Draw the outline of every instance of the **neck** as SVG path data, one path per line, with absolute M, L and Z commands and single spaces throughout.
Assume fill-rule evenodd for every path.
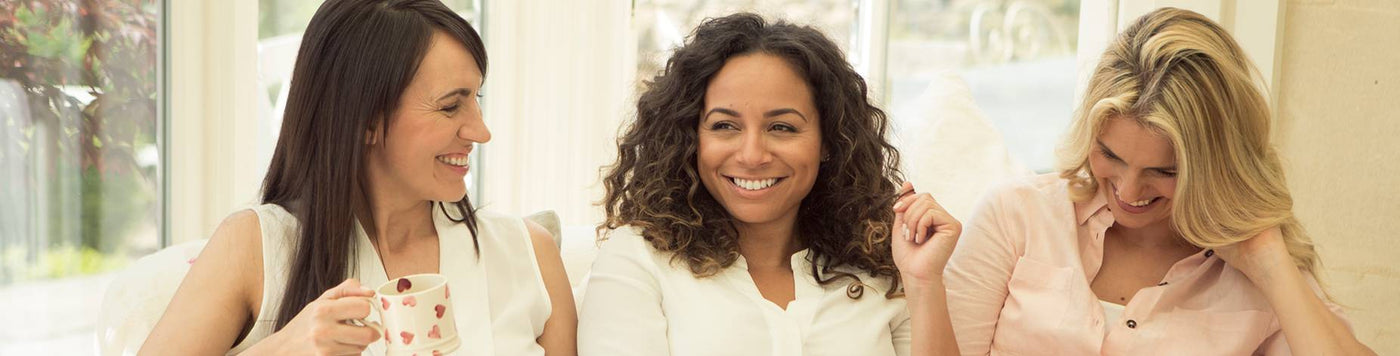
M 385 189 L 377 189 L 373 182 L 367 182 L 361 186 L 363 199 L 356 200 L 356 216 L 369 238 L 382 253 L 386 252 L 397 251 L 414 239 L 435 236 L 436 232 L 433 222 L 430 201 L 403 198 L 409 194 L 390 192 Z
M 791 268 L 790 257 L 800 249 L 795 235 L 796 211 L 789 215 L 771 222 L 754 224 L 742 223 L 736 223 L 736 227 L 739 233 L 739 252 L 746 260 L 750 268 Z
M 1115 235 L 1129 237 L 1121 240 L 1126 243 L 1138 247 L 1146 248 L 1179 249 L 1185 247 L 1194 247 L 1178 235 L 1171 226 L 1169 220 L 1164 220 L 1139 228 L 1127 227 L 1116 223 L 1109 228 Z

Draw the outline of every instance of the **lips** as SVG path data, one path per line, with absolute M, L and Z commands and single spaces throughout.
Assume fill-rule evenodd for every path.
M 469 168 L 470 159 L 467 153 L 451 153 L 450 154 L 446 154 L 435 156 L 436 161 L 455 173 L 465 175 Z
M 1145 213 L 1152 210 L 1159 201 L 1163 200 L 1163 197 L 1158 197 L 1130 202 L 1122 200 L 1119 196 L 1119 192 L 1115 185 L 1109 184 L 1114 194 L 1114 201 L 1122 211 L 1133 214 L 1138 214 Z

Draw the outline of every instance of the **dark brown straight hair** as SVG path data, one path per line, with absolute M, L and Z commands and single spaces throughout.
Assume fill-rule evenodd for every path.
M 280 134 L 263 187 L 262 203 L 282 206 L 301 222 L 294 243 L 290 272 L 284 296 L 278 310 L 274 330 L 280 330 L 308 304 L 352 274 L 356 252 L 354 205 L 364 203 L 362 185 L 365 132 L 372 129 L 387 129 L 387 118 L 392 117 L 403 91 L 409 85 L 429 47 L 434 31 L 442 31 L 464 44 L 484 76 L 487 66 L 485 47 L 478 33 L 466 21 L 436 0 L 328 0 L 320 6 L 307 27 L 298 52 Z M 446 213 L 450 204 L 461 218 L 452 220 L 469 225 L 475 247 L 477 230 L 475 211 L 465 195 L 460 201 L 435 204 Z

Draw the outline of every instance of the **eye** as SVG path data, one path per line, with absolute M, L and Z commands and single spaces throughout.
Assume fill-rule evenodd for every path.
M 1101 154 L 1106 158 L 1111 160 L 1118 161 L 1122 162 L 1121 158 L 1120 158 L 1111 152 L 1105 149 L 1100 149 L 1099 152 Z
M 787 132 L 794 133 L 798 131 L 794 126 L 783 123 L 777 123 L 772 126 L 771 129 L 772 130 Z
M 449 114 L 453 114 L 456 113 L 461 106 L 461 102 L 456 102 L 452 104 L 444 107 L 443 108 L 439 110 L 441 111 Z
M 1172 177 L 1176 177 L 1178 171 L 1174 170 L 1154 170 L 1157 174 L 1161 176 L 1170 178 Z
M 711 130 L 735 130 L 738 128 L 733 123 L 726 121 L 723 121 L 715 123 L 711 126 Z

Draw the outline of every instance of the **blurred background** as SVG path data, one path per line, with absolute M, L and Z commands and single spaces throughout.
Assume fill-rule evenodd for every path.
M 1400 310 L 1399 219 L 1400 177 L 1400 95 L 1400 2 L 1389 0 L 1175 0 L 1139 1 L 1097 0 L 444 0 L 483 34 L 491 60 L 482 107 L 495 139 L 479 147 L 468 180 L 473 200 L 485 209 L 520 215 L 554 209 L 566 226 L 587 227 L 601 222 L 599 169 L 613 161 L 617 128 L 629 120 L 636 97 L 694 26 L 707 18 L 744 10 L 818 28 L 839 44 L 870 85 L 872 98 L 891 113 L 910 179 L 935 181 L 992 180 L 953 171 L 996 172 L 997 177 L 1053 170 L 1055 147 L 1071 116 L 1078 87 L 1111 36 L 1133 18 L 1158 6 L 1188 7 L 1216 19 L 1236 35 L 1264 76 L 1276 114 L 1275 138 L 1286 162 L 1298 214 L 1320 246 L 1328 290 L 1347 308 L 1360 339 L 1382 354 L 1400 354 Z M 12 306 L 0 328 L 0 354 L 94 354 L 103 296 L 116 276 L 134 261 L 167 246 L 204 239 L 231 212 L 255 203 L 277 134 L 301 34 L 320 0 L 0 0 L 0 305 Z M 980 190 L 949 185 L 950 204 L 969 207 Z M 969 136 L 982 147 L 944 147 Z

